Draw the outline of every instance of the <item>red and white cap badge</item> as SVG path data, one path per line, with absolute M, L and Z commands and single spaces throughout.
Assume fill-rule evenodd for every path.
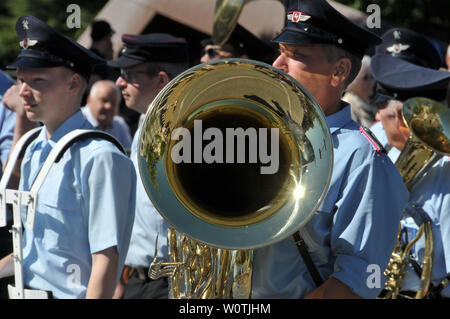
M 287 20 L 291 21 L 295 23 L 302 22 L 306 21 L 311 18 L 311 16 L 306 14 L 306 13 L 298 11 L 289 11 L 287 15 Z

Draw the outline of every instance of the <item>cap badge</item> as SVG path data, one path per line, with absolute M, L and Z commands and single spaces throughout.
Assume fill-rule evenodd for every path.
M 395 30 L 393 33 L 395 39 L 398 40 L 401 38 L 401 32 L 399 30 Z
M 28 20 L 24 20 L 22 21 L 23 29 L 25 30 L 29 30 L 29 24 Z
M 27 49 L 28 47 L 33 46 L 39 42 L 36 40 L 31 40 L 27 38 L 23 39 L 25 40 L 20 41 L 20 45 L 23 49 Z
M 405 51 L 410 47 L 409 45 L 405 45 L 400 43 L 396 43 L 391 46 L 386 48 L 386 51 L 390 53 L 394 53 L 397 54 L 403 51 Z
M 302 22 L 306 21 L 311 18 L 311 16 L 299 11 L 292 11 L 287 13 L 287 20 L 291 21 L 295 23 Z

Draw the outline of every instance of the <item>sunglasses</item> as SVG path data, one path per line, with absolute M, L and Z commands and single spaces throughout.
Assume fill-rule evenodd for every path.
M 126 81 L 130 83 L 134 83 L 137 82 L 137 75 L 140 74 L 148 74 L 148 72 L 146 71 L 138 71 L 123 69 L 121 67 L 120 72 L 120 76 Z
M 218 51 L 226 52 L 230 53 L 234 53 L 230 50 L 227 50 L 222 48 L 218 48 L 219 47 L 215 48 L 209 48 L 207 49 L 203 48 L 201 52 L 201 56 L 204 56 L 206 53 L 209 57 L 210 58 L 215 58 L 216 56 L 220 56 L 220 54 Z

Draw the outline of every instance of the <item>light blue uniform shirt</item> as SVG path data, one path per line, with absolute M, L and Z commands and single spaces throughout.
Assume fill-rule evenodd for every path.
M 376 136 L 378 140 L 385 149 L 388 150 L 390 147 L 387 140 L 387 136 L 384 134 L 384 130 L 381 121 L 378 121 L 370 127 L 370 129 L 375 136 Z
M 332 135 L 334 150 L 334 166 L 329 190 L 323 202 L 311 220 L 300 231 L 316 267 L 325 281 L 331 276 L 346 284 L 353 292 L 364 298 L 376 298 L 384 284 L 383 273 L 395 244 L 401 212 L 407 201 L 409 194 L 396 168 L 387 156 L 377 152 L 371 143 L 363 134 L 356 123 L 351 120 L 350 108 L 347 104 L 343 109 L 326 118 Z M 252 298 L 302 298 L 315 289 L 315 284 L 302 259 L 292 237 L 273 245 L 255 250 L 254 260 Z
M 0 164 L 3 168 L 3 164 L 7 161 L 11 148 L 13 140 L 15 122 L 16 118 L 16 114 L 5 107 L 1 101 L 2 97 L 0 94 L 0 160 Z M 0 172 L 0 179 L 2 175 Z
M 156 237 L 159 232 L 158 243 L 158 257 L 162 258 L 167 261 L 168 252 L 167 247 L 167 232 L 170 226 L 157 211 L 151 202 L 146 192 L 139 174 L 139 170 L 137 161 L 138 143 L 139 136 L 142 126 L 140 126 L 134 136 L 131 149 L 131 158 L 135 166 L 137 176 L 136 197 L 136 208 L 135 219 L 128 254 L 125 263 L 127 266 L 148 268 L 154 257 Z
M 442 158 L 412 187 L 410 197 L 410 203 L 417 205 L 423 209 L 431 219 L 434 242 L 433 249 L 434 249 L 432 275 L 432 283 L 436 285 L 450 274 L 450 158 L 446 156 Z M 411 266 L 405 277 L 402 288 L 416 291 L 419 283 L 419 278 Z M 411 217 L 405 216 L 402 219 L 402 225 L 407 230 L 409 239 L 414 238 L 418 230 L 418 226 Z M 414 245 L 412 253 L 422 267 L 423 264 L 425 241 L 423 235 L 418 242 Z M 393 146 L 388 155 L 394 163 L 397 159 L 401 152 Z M 450 286 L 447 286 L 441 293 L 443 296 L 450 297 Z M 385 130 L 380 130 L 376 133 L 382 138 L 386 136 Z
M 128 125 L 122 117 L 118 116 L 114 116 L 111 126 L 107 127 L 104 131 L 110 134 L 116 138 L 122 145 L 129 155 L 131 145 L 131 141 L 132 143 L 130 132 Z M 96 118 L 92 114 L 88 106 L 80 108 L 86 118 L 94 128 L 100 129 L 99 124 Z
M 119 256 L 117 281 L 121 273 L 128 248 L 134 218 L 136 177 L 132 162 L 112 143 L 102 139 L 86 139 L 73 144 L 65 153 L 59 163 L 53 165 L 38 194 L 34 230 L 25 230 L 23 238 L 24 269 L 24 284 L 32 288 L 52 291 L 55 298 L 84 298 L 91 273 L 92 263 L 92 254 L 116 245 Z M 22 163 L 21 172 L 20 189 L 28 191 L 45 159 L 58 140 L 75 129 L 93 129 L 79 110 L 55 131 L 50 140 L 46 138 L 45 127 L 27 149 Z M 26 210 L 22 208 L 22 217 L 25 223 Z
M 10 151 L 12 144 L 13 139 L 15 122 L 16 118 L 16 114 L 5 107 L 5 106 L 2 102 L 2 97 L 7 90 L 14 84 L 14 80 L 4 72 L 0 70 L 0 160 L 0 164 L 2 168 L 3 164 L 7 161 Z M 2 176 L 3 169 L 0 172 L 0 179 Z

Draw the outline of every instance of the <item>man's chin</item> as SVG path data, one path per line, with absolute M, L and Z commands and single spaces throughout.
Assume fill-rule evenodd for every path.
M 28 119 L 28 120 L 33 121 L 41 121 L 41 119 L 39 115 L 35 112 L 34 111 L 33 109 L 29 109 L 31 110 L 26 110 L 26 115 Z

